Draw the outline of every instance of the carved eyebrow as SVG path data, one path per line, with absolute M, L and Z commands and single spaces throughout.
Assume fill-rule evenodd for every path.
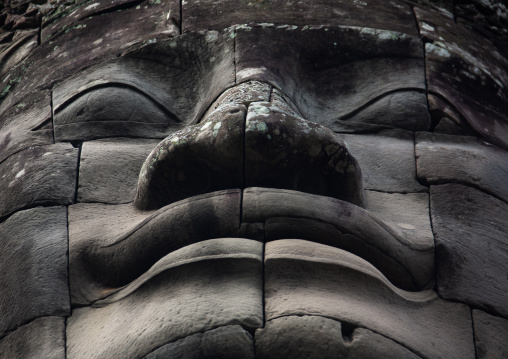
M 127 83 L 119 82 L 105 82 L 103 83 L 93 83 L 86 86 L 68 98 L 66 98 L 62 103 L 55 105 L 54 113 L 56 114 L 64 110 L 75 101 L 84 95 L 99 89 L 116 88 L 122 88 L 131 90 L 136 93 L 146 98 L 153 103 L 166 115 L 174 119 L 177 123 L 181 123 L 182 121 L 179 117 L 160 102 L 148 93 L 137 87 L 133 85 Z

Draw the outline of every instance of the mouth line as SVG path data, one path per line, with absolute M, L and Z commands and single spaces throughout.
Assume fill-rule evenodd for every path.
M 78 298 L 72 292 L 88 292 L 86 301 L 78 300 L 74 304 L 89 304 L 118 292 L 123 292 L 132 285 L 138 286 L 160 273 L 160 261 L 168 255 L 193 244 L 216 238 L 241 238 L 269 242 L 282 239 L 301 239 L 323 244 L 341 249 L 363 259 L 374 267 L 396 287 L 406 291 L 415 291 L 427 289 L 433 278 L 434 254 L 432 249 L 416 244 L 392 231 L 384 222 L 363 208 L 338 199 L 290 190 L 252 187 L 241 190 L 237 189 L 219 191 L 193 197 L 171 204 L 156 211 L 145 212 L 146 218 L 126 229 L 122 235 L 73 249 L 70 259 L 79 266 L 84 266 L 89 274 L 86 278 L 71 278 L 71 295 Z M 166 269 L 186 264 L 185 260 L 163 265 Z M 201 260 L 219 260 L 222 254 L 216 253 L 211 257 L 204 256 Z

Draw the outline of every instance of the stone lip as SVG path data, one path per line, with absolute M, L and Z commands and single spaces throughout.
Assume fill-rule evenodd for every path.
M 164 272 L 180 266 L 191 265 L 198 262 L 236 259 L 240 259 L 244 261 L 253 260 L 261 261 L 263 256 L 262 249 L 262 245 L 256 241 L 239 238 L 217 238 L 207 240 L 187 246 L 166 255 L 156 263 L 146 272 L 138 278 L 126 286 L 118 289 L 119 290 L 103 299 L 93 303 L 93 307 L 104 307 L 111 303 L 121 300 L 129 295 L 156 276 Z
M 377 268 L 382 276 L 402 289 L 413 291 L 428 288 L 433 274 L 433 250 L 397 235 L 378 218 L 362 208 L 337 199 L 288 190 L 260 188 L 250 188 L 245 190 L 226 190 L 193 197 L 169 205 L 155 212 L 145 212 L 137 223 L 122 229 L 122 233 L 114 238 L 88 239 L 77 240 L 76 244 L 71 243 L 70 256 L 71 278 L 71 293 L 75 305 L 88 304 L 104 298 L 120 290 L 122 294 L 115 295 L 103 303 L 129 294 L 149 279 L 167 269 L 186 263 L 186 259 L 172 259 L 175 251 L 184 250 L 187 246 L 215 238 L 243 238 L 259 240 L 265 237 L 267 241 L 295 237 L 295 232 L 283 224 L 277 230 L 277 238 L 269 238 L 265 234 L 268 219 L 277 218 L 318 219 L 329 225 L 315 228 L 315 238 L 299 237 L 305 239 L 323 243 L 349 251 Z M 324 237 L 333 238 L 331 242 L 322 241 Z M 246 230 L 257 226 L 261 230 L 253 231 Z

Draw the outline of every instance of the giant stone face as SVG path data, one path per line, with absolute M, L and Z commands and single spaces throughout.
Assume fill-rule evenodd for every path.
M 368 0 L 362 1 L 101 1 L 93 2 L 8 3 L 2 17 L 0 127 L 0 357 L 13 358 L 329 358 L 491 358 L 508 356 L 508 94 L 506 8 L 500 3 L 471 2 L 461 5 Z

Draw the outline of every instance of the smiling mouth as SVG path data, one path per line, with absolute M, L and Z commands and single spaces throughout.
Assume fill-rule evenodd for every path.
M 363 208 L 365 202 L 360 168 L 346 146 L 328 129 L 289 114 L 281 105 L 270 102 L 254 102 L 249 104 L 228 104 L 218 107 L 205 121 L 178 132 L 162 141 L 147 158 L 140 173 L 136 198 L 130 209 L 139 219 L 115 236 L 91 243 L 78 243 L 71 246 L 70 260 L 71 294 L 73 305 L 103 305 L 123 298 L 165 270 L 201 258 L 218 258 L 219 253 L 178 260 L 185 247 L 216 238 L 243 238 L 263 242 L 285 239 L 301 239 L 336 247 L 355 255 L 388 283 L 405 291 L 417 291 L 430 288 L 434 271 L 434 249 L 399 235 L 380 219 Z

